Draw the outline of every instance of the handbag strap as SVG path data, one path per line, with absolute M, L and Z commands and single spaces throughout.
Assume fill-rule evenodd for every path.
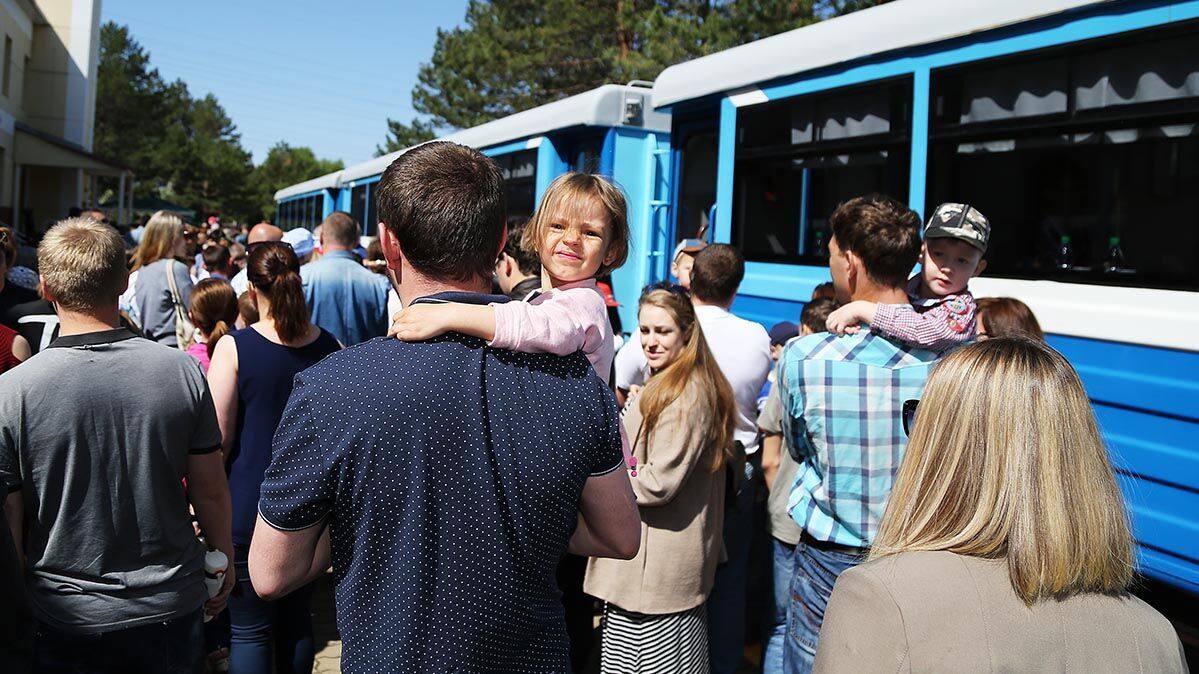
M 182 306 L 182 303 L 175 278 L 173 272 L 174 266 L 177 262 L 173 259 L 169 259 L 166 271 L 168 284 L 172 299 L 177 315 L 181 317 L 185 316 Z

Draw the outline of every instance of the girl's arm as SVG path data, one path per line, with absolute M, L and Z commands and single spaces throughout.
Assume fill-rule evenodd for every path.
M 593 289 L 579 288 L 543 295 L 539 303 L 512 302 L 482 306 L 452 303 L 438 304 L 413 304 L 399 313 L 389 333 L 405 341 L 420 341 L 451 331 L 484 339 L 493 347 L 523 352 L 539 352 L 566 355 L 582 350 L 588 352 L 597 347 L 602 338 L 602 325 L 608 320 L 603 300 Z
M 455 303 L 421 303 L 411 305 L 399 312 L 392 324 L 388 334 L 396 337 L 403 341 L 420 341 L 429 339 L 448 332 L 455 332 L 479 338 L 490 342 L 496 333 L 497 319 L 494 305 L 478 305 Z

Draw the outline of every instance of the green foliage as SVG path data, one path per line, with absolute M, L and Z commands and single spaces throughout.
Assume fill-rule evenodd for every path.
M 274 211 L 273 194 L 280 188 L 342 168 L 341 161 L 318 160 L 309 148 L 292 148 L 282 142 L 272 148 L 262 165 L 254 168 L 250 154 L 242 147 L 238 130 L 213 94 L 195 99 L 182 81 L 166 82 L 151 64 L 149 54 L 134 40 L 127 27 L 108 22 L 101 27 L 94 150 L 131 167 L 136 175 L 138 196 L 155 196 L 195 209 L 200 217 L 217 213 L 226 220 L 255 221 Z
M 272 147 L 263 161 L 255 170 L 253 180 L 256 202 L 262 215 L 269 218 L 274 214 L 275 207 L 273 194 L 279 189 L 342 169 L 345 165 L 339 160 L 330 160 L 318 159 L 310 148 L 304 147 L 292 147 L 281 141 Z
M 388 134 L 383 146 L 376 146 L 375 157 L 402 150 L 435 138 L 437 134 L 433 125 L 418 119 L 413 119 L 411 124 L 406 125 L 401 122 L 387 118 Z
M 408 126 L 389 121 L 388 148 L 405 147 L 412 138 L 424 139 L 422 134 L 408 135 L 409 131 L 431 132 L 437 128 L 467 128 L 609 83 L 654 79 L 667 66 L 886 1 L 880 0 L 610 0 L 585 4 L 574 0 L 470 0 L 463 27 L 439 31 L 431 60 L 421 66 L 412 96 L 414 108 L 428 119 Z

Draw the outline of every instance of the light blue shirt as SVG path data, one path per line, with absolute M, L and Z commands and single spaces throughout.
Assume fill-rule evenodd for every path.
M 921 398 L 927 376 L 940 356 L 930 351 L 909 347 L 865 331 L 838 337 L 825 332 L 790 340 L 779 362 L 777 382 L 784 415 L 783 430 L 790 451 L 799 464 L 787 507 L 790 517 L 815 539 L 853 547 L 867 547 L 872 544 L 908 441 L 902 426 L 902 406 L 905 400 Z
M 350 346 L 387 334 L 387 291 L 379 275 L 367 270 L 349 251 L 332 251 L 325 254 L 318 260 L 301 267 L 304 295 L 310 311 L 312 322 L 331 333 L 345 346 Z

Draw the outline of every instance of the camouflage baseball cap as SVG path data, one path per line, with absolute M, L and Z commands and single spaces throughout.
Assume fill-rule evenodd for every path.
M 985 253 L 987 248 L 990 234 L 990 223 L 982 213 L 968 204 L 956 203 L 943 203 L 936 208 L 925 229 L 924 238 L 953 238 L 969 244 Z

